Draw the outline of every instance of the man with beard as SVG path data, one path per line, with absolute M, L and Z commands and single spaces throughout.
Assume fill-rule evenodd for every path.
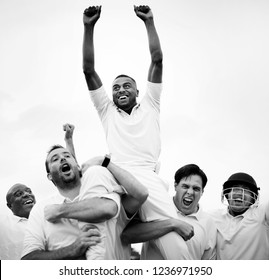
M 256 260 L 269 259 L 269 204 L 268 202 L 263 205 L 259 205 L 259 189 L 253 177 L 246 173 L 242 172 L 237 172 L 239 173 L 232 174 L 223 185 L 222 198 L 222 202 L 227 205 L 227 209 L 221 209 L 210 213 L 215 221 L 218 230 L 217 241 L 217 259 L 226 260 Z
M 104 176 L 100 171 L 104 172 L 107 174 L 110 172 L 121 186 L 121 188 L 116 190 L 121 193 L 121 205 L 116 224 L 112 223 L 107 224 L 107 240 L 106 244 L 110 252 L 113 252 L 113 259 L 124 260 L 130 259 L 131 255 L 131 248 L 129 244 L 123 244 L 121 241 L 120 236 L 124 227 L 126 226 L 148 197 L 148 193 L 146 187 L 139 182 L 128 172 L 120 168 L 111 161 L 108 155 L 105 159 L 101 156 L 90 159 L 82 165 L 83 178 L 85 173 L 87 174 L 87 169 L 99 170 L 98 178 Z M 47 220 L 52 222 L 64 218 L 71 218 L 86 222 L 92 222 L 88 214 L 90 212 L 103 206 L 97 204 L 94 208 L 92 199 L 85 199 L 85 198 L 77 202 L 64 203 L 62 204 L 47 205 L 45 209 L 45 216 Z M 75 159 L 76 158 L 73 140 L 74 125 L 66 124 L 63 128 L 65 132 L 65 138 L 66 146 Z M 101 167 L 101 171 L 99 166 L 107 167 L 106 169 Z
M 203 211 L 199 205 L 199 202 L 207 182 L 207 178 L 204 172 L 195 164 L 189 164 L 179 168 L 175 174 L 175 182 L 174 184 L 176 193 L 170 203 L 176 208 L 178 219 L 169 219 L 161 221 L 156 221 L 145 223 L 138 223 L 130 224 L 124 231 L 122 235 L 123 242 L 130 243 L 144 242 L 141 255 L 141 259 L 149 259 L 154 260 L 159 259 L 164 259 L 161 252 L 152 240 L 156 239 L 170 232 L 175 232 L 180 235 L 182 235 L 182 222 L 186 222 L 193 226 L 194 230 L 194 236 L 189 240 L 185 240 L 190 254 L 190 259 L 197 260 L 212 260 L 216 259 L 216 244 L 217 230 L 213 220 L 208 214 Z
M 108 157 L 102 157 L 94 158 L 95 165 L 100 165 L 88 168 L 81 179 L 81 171 L 74 156 L 66 149 L 61 146 L 56 145 L 49 150 L 46 161 L 46 167 L 48 178 L 52 181 L 59 191 L 59 195 L 50 198 L 39 204 L 34 209 L 29 221 L 29 225 L 24 244 L 23 259 L 82 259 L 86 257 L 88 259 L 117 259 L 116 253 L 114 247 L 115 239 L 120 237 L 115 235 L 117 218 L 120 208 L 120 198 L 117 192 L 122 192 L 122 188 L 117 183 L 129 186 L 135 184 L 137 188 L 131 187 L 135 190 L 135 194 L 142 190 L 141 194 L 138 197 L 141 201 L 135 201 L 139 207 L 145 200 L 147 196 L 146 188 L 139 183 L 132 175 L 112 163 Z M 68 134 L 70 128 L 66 127 Z M 131 206 L 134 201 L 129 204 Z
M 10 188 L 7 193 L 6 196 L 7 205 L 13 213 L 12 215 L 8 215 L 1 217 L 0 222 L 0 260 L 20 260 L 23 245 L 23 241 L 28 220 L 29 215 L 36 201 L 31 189 L 25 185 L 20 183 L 17 183 Z

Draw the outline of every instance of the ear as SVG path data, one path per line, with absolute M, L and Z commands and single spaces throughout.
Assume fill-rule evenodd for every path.
M 50 173 L 47 173 L 47 178 L 51 181 L 52 181 L 52 177 Z
M 7 203 L 7 207 L 11 209 L 12 211 L 12 205 L 9 203 Z
M 82 168 L 78 165 L 79 174 L 80 178 L 82 177 L 83 173 L 82 172 Z
M 136 97 L 140 96 L 139 95 L 139 90 L 137 90 Z
M 174 185 L 175 191 L 178 185 L 178 182 L 177 184 L 175 180 Z

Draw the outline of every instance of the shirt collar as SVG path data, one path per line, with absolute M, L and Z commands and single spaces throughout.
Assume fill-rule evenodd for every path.
M 59 193 L 57 193 L 57 197 L 58 197 L 57 199 L 59 200 L 59 204 L 62 203 L 69 203 L 73 202 L 78 201 L 79 197 L 79 195 L 77 196 L 72 200 L 68 198 L 63 196 Z
M 137 104 L 132 108 L 131 115 L 133 111 L 138 109 L 140 107 L 140 103 Z M 119 108 L 114 104 L 116 106 L 116 110 L 120 113 L 126 113 L 127 114 L 125 111 Z
M 174 199 L 171 200 L 173 200 L 173 204 L 175 208 L 177 213 L 179 213 L 183 216 L 193 217 L 197 219 L 198 220 L 201 218 L 202 214 L 202 210 L 199 204 L 198 205 L 198 211 L 194 213 L 187 215 L 181 212 L 177 207 L 174 202 Z
M 12 217 L 15 221 L 15 222 L 19 223 L 20 222 L 28 221 L 28 219 L 24 217 L 21 217 L 14 215 Z

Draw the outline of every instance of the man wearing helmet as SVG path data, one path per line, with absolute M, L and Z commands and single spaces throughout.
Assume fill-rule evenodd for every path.
M 259 188 L 251 175 L 241 172 L 231 175 L 223 185 L 222 198 L 222 202 L 227 204 L 229 208 L 212 213 L 214 219 L 218 230 L 217 243 L 217 259 L 230 260 L 239 260 L 243 259 L 250 260 L 254 260 L 269 259 L 269 202 L 265 205 L 258 205 L 259 195 Z

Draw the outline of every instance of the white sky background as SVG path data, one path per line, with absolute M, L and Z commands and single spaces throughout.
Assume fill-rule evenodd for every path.
M 265 0 L 246 1 L 210 0 L 123 1 L 49 0 L 45 1 L 27 0 L 0 0 L 0 126 L 1 130 L 0 145 L 1 152 L 0 163 L 0 202 L 1 212 L 9 211 L 5 204 L 6 191 L 15 183 L 20 182 L 32 188 L 37 200 L 52 193 L 56 189 L 47 178 L 44 164 L 48 148 L 53 144 L 64 144 L 62 125 L 68 121 L 76 126 L 74 137 L 77 156 L 81 163 L 93 156 L 104 155 L 107 151 L 104 134 L 98 117 L 89 97 L 82 69 L 82 39 L 83 35 L 82 12 L 90 5 L 102 5 L 102 13 L 95 29 L 96 68 L 108 92 L 111 92 L 111 84 L 116 75 L 123 73 L 134 76 L 142 96 L 145 88 L 150 60 L 146 31 L 143 22 L 134 15 L 133 4 L 147 4 L 152 8 L 164 55 L 164 88 L 162 97 L 161 118 L 162 137 L 161 176 L 167 180 L 173 194 L 173 175 L 178 168 L 189 163 L 196 163 L 205 171 L 209 180 L 201 203 L 205 209 L 221 208 L 220 197 L 223 182 L 233 173 L 241 171 L 251 174 L 261 188 L 261 201 L 268 200 L 269 111 L 268 107 L 269 75 L 269 2 Z

